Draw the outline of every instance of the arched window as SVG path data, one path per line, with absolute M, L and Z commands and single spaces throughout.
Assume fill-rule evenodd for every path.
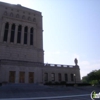
M 32 27 L 30 30 L 30 45 L 33 45 L 33 31 L 34 31 Z
M 27 25 L 24 29 L 24 44 L 27 44 L 27 36 L 28 32 L 28 28 Z
M 7 41 L 8 33 L 9 27 L 9 23 L 8 22 L 5 24 L 4 33 L 3 41 Z
M 68 80 L 68 74 L 66 72 L 65 77 L 65 82 L 69 81 Z
M 49 81 L 48 80 L 48 73 L 43 73 L 45 74 L 44 77 L 45 82 Z
M 20 24 L 18 27 L 17 39 L 17 43 L 21 43 L 21 36 L 22 26 Z
M 51 73 L 52 82 L 53 81 L 55 81 L 55 73 Z
M 75 75 L 71 74 L 71 81 L 74 81 L 74 76 Z
M 11 31 L 11 33 L 10 42 L 14 42 L 15 29 L 15 24 L 12 24 Z

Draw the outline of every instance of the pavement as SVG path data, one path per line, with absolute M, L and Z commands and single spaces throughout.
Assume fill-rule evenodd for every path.
M 100 92 L 100 87 L 89 86 L 85 87 L 74 87 L 58 86 L 47 86 L 36 84 L 5 84 L 7 85 L 0 86 L 0 100 L 91 100 L 90 95 L 93 90 L 97 91 L 95 92 L 98 93 Z

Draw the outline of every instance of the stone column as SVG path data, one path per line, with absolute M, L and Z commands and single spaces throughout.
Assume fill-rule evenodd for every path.
M 24 26 L 22 26 L 21 38 L 21 43 L 23 46 L 24 42 Z
M 68 83 L 71 83 L 71 75 L 72 74 L 68 73 Z
M 17 43 L 17 39 L 18 29 L 18 24 L 16 24 L 15 31 L 14 42 L 15 45 Z
M 25 83 L 28 83 L 28 77 L 29 79 L 28 75 L 28 72 L 26 70 L 25 75 Z
M 19 71 L 16 71 L 15 78 L 15 83 L 19 83 Z
M 43 39 L 42 32 L 41 28 L 38 28 L 38 36 L 39 34 L 38 39 L 38 47 L 41 49 L 43 49 Z
M 62 81 L 65 81 L 65 78 L 64 73 L 61 73 L 62 79 Z
M 38 42 L 37 37 L 37 31 L 35 27 L 34 26 L 33 38 L 33 46 L 37 48 L 37 40 Z
M 48 72 L 48 81 L 51 81 L 51 72 Z
M 1 37 L 0 40 L 1 43 L 3 40 L 4 34 L 5 24 L 7 23 L 3 22 L 2 25 L 0 37 Z
M 28 27 L 28 32 L 27 37 L 28 35 L 27 42 L 29 46 L 30 44 L 30 27 Z
M 57 83 L 58 79 L 58 73 L 55 73 L 55 80 Z
M 11 31 L 11 29 L 12 23 L 9 23 L 9 27 L 8 36 L 7 42 L 10 43 Z

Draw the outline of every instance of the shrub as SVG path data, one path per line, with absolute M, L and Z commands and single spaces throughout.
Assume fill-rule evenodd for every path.
M 76 84 L 72 83 L 67 83 L 66 86 L 74 86 Z
M 49 82 L 45 82 L 44 85 L 52 85 L 52 82 L 50 80 Z
M 61 81 L 60 84 L 61 85 L 66 85 L 66 82 L 65 81 Z
M 59 82 L 55 82 L 54 85 L 60 85 L 60 83 Z
M 3 81 L 2 84 L 7 84 L 9 82 Z
M 89 83 L 79 83 L 76 85 L 81 86 L 91 86 L 91 84 Z

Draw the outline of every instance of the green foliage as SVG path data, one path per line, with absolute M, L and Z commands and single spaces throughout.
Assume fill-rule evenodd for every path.
M 88 74 L 86 75 L 88 76 L 84 76 L 82 79 L 82 82 L 87 83 L 89 83 L 93 85 L 100 84 L 100 70 L 95 70 L 93 71 Z
M 89 83 L 93 85 L 97 85 L 98 83 L 98 81 L 96 80 L 91 80 Z
M 87 83 L 87 76 L 84 76 L 82 79 L 83 84 L 84 83 Z

